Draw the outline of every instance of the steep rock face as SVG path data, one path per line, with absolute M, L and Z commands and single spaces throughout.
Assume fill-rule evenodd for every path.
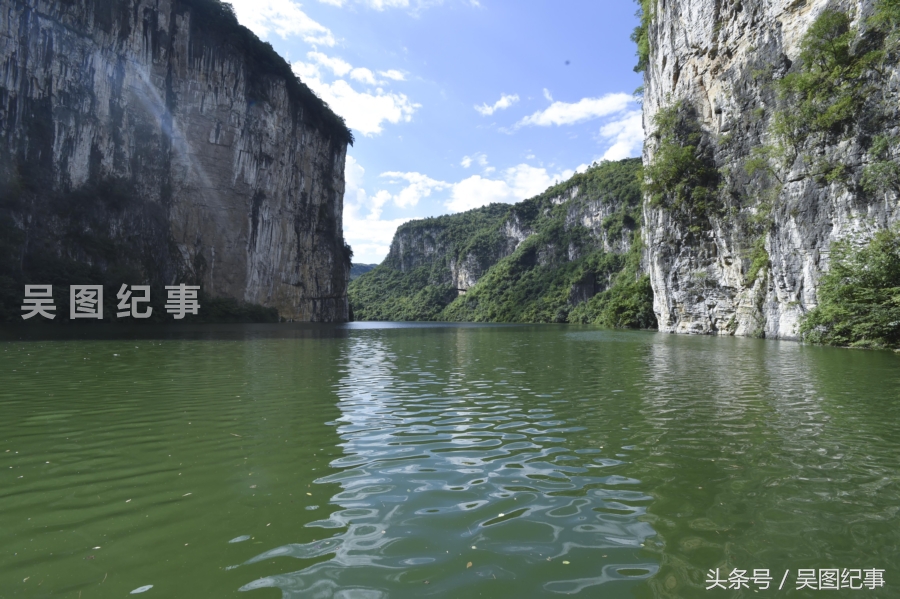
M 479 243 L 479 234 L 470 230 L 461 236 L 452 216 L 422 221 L 413 221 L 398 228 L 384 264 L 403 272 L 411 272 L 424 266 L 439 266 L 432 272 L 432 284 L 453 284 L 461 295 L 474 286 L 493 265 L 514 253 L 519 246 L 536 232 L 532 222 L 539 216 L 532 204 L 525 203 L 511 207 L 489 207 L 478 223 L 490 232 L 490 238 L 482 232 L 483 243 Z M 625 210 L 623 201 L 617 197 L 579 195 L 579 185 L 566 187 L 564 182 L 562 191 L 548 194 L 540 211 L 543 216 L 549 215 L 551 206 L 566 206 L 563 227 L 567 231 L 580 226 L 589 233 L 591 247 L 600 246 L 604 251 L 624 254 L 631 248 L 632 232 L 637 226 L 637 222 L 625 215 L 626 226 L 611 231 L 608 226 L 610 218 Z M 556 248 L 551 244 L 537 252 L 538 264 L 548 265 L 556 261 Z M 565 249 L 568 262 L 579 258 L 583 250 L 570 242 Z M 497 221 L 500 226 L 493 226 L 492 221 Z
M 534 197 L 512 205 L 496 204 L 462 213 L 408 222 L 398 228 L 384 263 L 352 282 L 350 292 L 354 315 L 361 320 L 429 320 L 535 322 L 593 321 L 603 312 L 605 324 L 653 327 L 649 285 L 637 272 L 641 256 L 635 250 L 640 218 L 639 158 L 598 164 Z M 605 313 L 612 287 L 631 284 L 633 310 L 628 315 Z
M 509 255 L 528 234 L 516 228 L 515 221 L 503 220 L 509 208 L 502 205 L 492 205 L 469 212 L 463 218 L 446 216 L 407 223 L 398 228 L 392 241 L 391 248 L 383 264 L 404 273 L 410 273 L 423 268 L 429 271 L 428 280 L 431 285 L 453 285 L 460 295 L 474 285 L 487 269 L 505 256 Z
M 338 321 L 348 319 L 349 255 L 342 238 L 343 168 L 350 135 L 343 123 L 290 74 L 289 68 L 273 51 L 237 24 L 229 10 L 215 0 L 3 0 L 0 4 L 0 168 L 5 190 L 2 207 L 12 232 L 22 240 L 19 250 L 26 273 L 31 256 L 50 255 L 104 271 L 127 266 L 140 283 L 169 284 L 179 281 L 198 283 L 209 296 L 223 296 L 276 308 L 284 319 Z M 107 246 L 106 253 L 95 250 L 97 239 Z
M 875 80 L 873 99 L 859 114 L 857 121 L 839 135 L 813 136 L 804 140 L 788 160 L 767 160 L 764 172 L 751 175 L 747 165 L 762 149 L 773 144 L 773 116 L 784 106 L 774 83 L 797 69 L 802 40 L 816 18 L 828 9 L 849 14 L 851 25 L 864 34 L 875 3 L 871 0 L 741 0 L 681 0 L 673 2 L 653 1 L 648 32 L 650 55 L 645 75 L 644 124 L 647 137 L 643 162 L 650 165 L 658 150 L 656 114 L 677 104 L 691 111 L 702 129 L 701 148 L 708 152 L 719 174 L 717 200 L 721 207 L 703 226 L 693 228 L 672 211 L 646 200 L 644 210 L 645 266 L 650 274 L 660 331 L 695 333 L 751 335 L 795 339 L 802 316 L 815 305 L 819 276 L 827 266 L 831 242 L 848 237 L 864 239 L 900 220 L 900 205 L 896 189 L 872 193 L 861 185 L 865 168 L 875 160 L 870 143 L 875 134 L 900 135 L 900 116 L 896 111 L 900 74 L 896 63 L 888 65 Z M 890 116 L 873 132 L 866 116 L 877 110 Z M 840 177 L 824 176 L 821 164 L 841 165 Z M 767 256 L 767 265 L 753 267 L 754 256 Z

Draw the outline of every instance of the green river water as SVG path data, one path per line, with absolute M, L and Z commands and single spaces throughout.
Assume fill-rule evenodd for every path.
M 148 328 L 127 332 L 88 327 L 40 330 L 48 336 L 22 339 L 24 328 L 5 332 L 0 347 L 0 597 L 123 597 L 152 584 L 140 597 L 221 598 L 556 597 L 900 597 L 900 355 L 889 352 L 853 351 L 749 339 L 678 336 L 569 326 L 359 325 L 261 325 Z M 835 570 L 862 590 L 797 590 L 800 569 Z M 708 590 L 713 570 L 728 584 L 735 570 L 768 569 L 772 580 L 767 590 L 751 578 L 747 587 Z M 865 569 L 882 570 L 883 586 L 862 586 Z

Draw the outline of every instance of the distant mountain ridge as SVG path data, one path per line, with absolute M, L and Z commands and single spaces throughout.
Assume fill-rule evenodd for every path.
M 655 327 L 649 280 L 640 274 L 640 158 L 598 164 L 537 196 L 514 205 L 494 204 L 462 213 L 408 222 L 397 229 L 388 255 L 381 265 L 351 282 L 349 292 L 352 311 L 357 320 L 433 320 L 491 322 L 593 322 L 616 326 Z
M 360 264 L 352 263 L 350 271 L 350 279 L 353 280 L 375 268 L 378 264 Z

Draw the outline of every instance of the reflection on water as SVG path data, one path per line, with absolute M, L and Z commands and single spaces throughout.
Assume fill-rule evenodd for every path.
M 503 365 L 490 368 L 490 375 L 466 358 L 466 336 L 458 333 L 452 362 L 433 359 L 421 350 L 399 357 L 383 339 L 369 336 L 350 340 L 343 357 L 345 371 L 337 390 L 342 415 L 336 423 L 345 455 L 330 464 L 340 471 L 315 482 L 337 482 L 344 489 L 330 500 L 340 508 L 327 519 L 306 525 L 342 531 L 326 541 L 277 547 L 250 559 L 248 564 L 283 556 L 299 558 L 331 557 L 300 571 L 250 582 L 242 590 L 277 586 L 289 597 L 331 597 L 340 592 L 357 597 L 384 597 L 432 595 L 458 596 L 466 587 L 481 580 L 505 581 L 504 590 L 525 597 L 537 582 L 547 591 L 570 593 L 613 580 L 641 580 L 657 572 L 657 561 L 636 559 L 636 552 L 655 531 L 641 518 L 651 497 L 643 491 L 639 480 L 609 472 L 627 462 L 600 447 L 568 443 L 568 437 L 586 432 L 584 427 L 568 425 L 553 409 L 565 394 L 562 387 L 547 394 L 523 386 L 527 373 Z
M 151 584 L 145 597 L 251 596 L 320 598 L 601 596 L 606 597 L 750 597 L 753 590 L 705 591 L 708 569 L 769 569 L 776 580 L 801 568 L 884 568 L 885 588 L 864 591 L 867 597 L 896 597 L 900 562 L 900 433 L 900 357 L 890 353 L 835 350 L 786 343 L 604 331 L 584 327 L 366 326 L 231 327 L 160 330 L 136 338 L 105 332 L 92 341 L 38 339 L 0 345 L 0 596 L 120 597 Z M 794 590 L 795 575 L 780 596 L 815 597 L 815 592 Z

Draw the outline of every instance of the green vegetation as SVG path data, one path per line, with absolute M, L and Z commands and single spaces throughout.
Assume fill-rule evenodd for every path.
M 577 323 L 589 323 L 618 328 L 632 328 L 649 329 L 658 327 L 653 307 L 653 294 L 648 275 L 642 274 L 640 266 L 642 245 L 636 233 L 635 242 L 628 253 L 623 257 L 607 254 L 619 258 L 621 265 L 620 270 L 608 269 L 612 273 L 612 283 L 610 287 L 587 301 L 576 306 L 569 314 L 569 321 Z
M 861 121 L 861 115 L 865 115 L 866 130 L 877 130 L 883 112 L 893 112 L 893 100 L 888 99 L 889 106 L 875 106 L 877 79 L 870 76 L 882 73 L 883 67 L 896 59 L 897 29 L 900 24 L 900 7 L 897 0 L 879 0 L 863 32 L 852 26 L 850 15 L 843 11 L 831 9 L 823 11 L 810 26 L 803 38 L 796 68 L 775 83 L 780 105 L 773 118 L 773 130 L 780 146 L 778 153 L 788 162 L 795 158 L 803 145 L 812 136 L 817 136 L 823 141 L 833 142 Z M 839 178 L 834 165 L 820 165 L 821 174 L 830 182 Z
M 864 168 L 861 182 L 863 189 L 870 193 L 882 192 L 900 188 L 900 165 L 890 157 L 890 151 L 897 143 L 892 137 L 881 135 L 875 138 L 869 152 L 874 160 Z
M 751 264 L 747 276 L 747 284 L 752 285 L 756 281 L 760 274 L 764 272 L 769 266 L 770 258 L 765 246 L 765 236 L 760 236 L 754 244 L 750 259 Z
M 719 207 L 716 201 L 719 181 L 719 174 L 713 161 L 711 147 L 703 142 L 703 134 L 693 109 L 680 102 L 659 110 L 653 119 L 654 129 L 652 136 L 657 142 L 652 161 L 644 170 L 644 192 L 649 195 L 651 205 L 665 208 L 685 216 L 692 231 L 697 232 L 701 229 L 700 223 L 718 211 Z
M 636 54 L 638 58 L 638 62 L 634 69 L 635 72 L 644 72 L 649 64 L 650 47 L 649 42 L 649 26 L 654 16 L 653 9 L 655 4 L 654 0 L 634 0 L 639 6 L 636 16 L 640 19 L 640 23 L 633 31 L 631 35 L 631 40 L 636 44 L 637 48 Z
M 399 229 L 394 240 L 417 239 L 438 249 L 425 264 L 393 250 L 382 265 L 350 283 L 350 297 L 354 317 L 361 320 L 432 320 L 490 322 L 573 322 L 647 328 L 656 326 L 648 277 L 640 277 L 640 159 L 630 159 L 618 162 L 603 162 L 537 196 L 513 206 L 494 205 L 468 212 L 408 223 Z M 626 254 L 604 251 L 600 236 L 583 225 L 578 215 L 594 210 L 587 205 L 600 202 L 615 208 L 599 225 L 609 243 L 631 247 Z M 460 296 L 450 272 L 450 262 L 472 264 L 483 273 L 477 284 Z M 531 233 L 512 253 L 503 229 L 507 222 Z M 413 257 L 421 258 L 421 252 L 413 252 Z
M 374 264 L 363 264 L 351 263 L 350 279 L 353 280 L 364 274 L 372 270 L 378 265 Z
M 801 326 L 800 332 L 806 340 L 815 343 L 860 347 L 900 348 L 900 229 L 879 231 L 866 246 L 857 249 L 847 239 L 832 245 L 830 270 L 822 276 L 818 293 L 819 305 L 807 314 Z
M 462 213 L 411 221 L 398 228 L 394 238 L 420 242 L 420 247 L 404 249 L 402 253 L 395 247 L 381 265 L 351 281 L 349 292 L 353 317 L 357 320 L 440 320 L 439 315 L 458 295 L 451 273 L 451 264 L 464 260 L 471 254 L 484 271 L 498 260 L 506 243 L 499 230 L 511 207 L 505 204 L 493 204 Z M 436 251 L 429 253 L 425 246 Z

